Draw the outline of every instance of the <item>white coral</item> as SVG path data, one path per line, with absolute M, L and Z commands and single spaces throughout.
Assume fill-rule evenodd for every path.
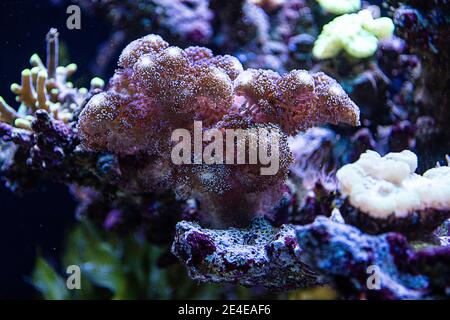
M 383 157 L 373 151 L 368 151 L 361 155 L 360 159 L 354 163 L 343 166 L 337 173 L 338 182 L 341 193 L 348 197 L 351 205 L 376 218 L 385 218 L 394 213 L 398 217 L 404 217 L 414 211 L 427 209 L 450 210 L 450 167 L 446 166 L 430 169 L 421 176 L 413 172 L 417 169 L 417 156 L 410 151 L 405 150 L 399 153 L 390 153 Z

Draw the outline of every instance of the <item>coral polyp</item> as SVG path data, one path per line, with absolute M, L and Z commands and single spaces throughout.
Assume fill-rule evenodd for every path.
M 270 123 L 278 125 L 288 134 L 293 134 L 317 124 L 329 122 L 336 124 L 342 122 L 352 125 L 359 125 L 359 110 L 336 81 L 322 73 L 311 74 L 306 71 L 295 70 L 283 76 L 271 71 L 251 69 L 244 71 L 239 61 L 232 56 L 213 56 L 209 49 L 198 47 L 190 47 L 185 50 L 175 47 L 171 47 L 158 36 L 150 35 L 133 42 L 125 48 L 119 60 L 120 69 L 112 79 L 110 90 L 102 95 L 91 100 L 80 116 L 79 126 L 85 147 L 92 147 L 98 134 L 90 134 L 90 129 L 97 130 L 95 115 L 103 122 L 103 115 L 112 118 L 110 128 L 102 130 L 111 137 L 111 141 L 115 140 L 115 130 L 124 131 L 135 126 L 125 119 L 125 114 L 144 119 L 146 114 L 152 114 L 152 121 L 140 121 L 146 123 L 165 122 L 169 129 L 189 125 L 194 121 L 201 121 L 207 126 L 211 126 L 233 113 L 241 113 L 243 117 L 250 117 L 254 123 Z M 105 142 L 98 148 L 120 153 L 127 153 L 126 150 L 115 149 L 112 142 Z M 138 142 L 132 146 L 140 147 Z M 118 123 L 116 128 L 112 123 Z M 139 131 L 153 131 L 141 129 Z M 245 100 L 239 99 L 241 95 Z
M 239 75 L 235 82 L 235 90 L 237 94 L 246 98 L 246 102 L 241 108 L 244 113 L 249 113 L 258 122 L 267 122 L 277 124 L 287 133 L 292 135 L 305 130 L 317 124 L 332 123 L 337 124 L 341 122 L 354 126 L 359 125 L 359 109 L 336 81 L 323 73 L 312 74 L 302 70 L 294 70 L 283 76 L 279 76 L 275 72 L 249 69 Z
M 311 73 L 301 70 L 294 70 L 284 75 L 268 70 L 243 69 L 239 61 L 231 56 L 214 56 L 208 48 L 189 47 L 184 50 L 177 47 L 170 47 L 160 36 L 148 35 L 129 44 L 124 50 L 119 60 L 119 68 L 112 79 L 108 90 L 92 98 L 80 114 L 78 126 L 82 145 L 87 149 L 131 156 L 142 155 L 149 160 L 142 172 L 145 180 L 159 186 L 161 178 L 167 188 L 177 189 L 180 195 L 200 197 L 209 215 L 219 214 L 220 220 L 233 221 L 233 217 L 244 217 L 263 210 L 261 206 L 267 207 L 275 204 L 277 192 L 264 193 L 269 186 L 279 188 L 284 182 L 290 161 L 290 154 L 286 142 L 286 135 L 291 135 L 318 124 L 343 122 L 352 125 L 359 125 L 359 109 L 335 80 L 322 73 Z M 264 130 L 277 131 L 279 170 L 272 175 L 260 176 L 258 163 L 241 166 L 212 165 L 200 167 L 175 164 L 171 161 L 172 131 L 179 129 L 188 130 L 192 136 L 196 136 L 194 122 L 201 122 L 203 130 L 212 129 L 227 132 L 225 140 L 229 138 L 229 129 Z M 238 147 L 239 140 L 232 138 L 232 145 Z M 251 135 L 242 140 L 251 142 Z M 188 163 L 197 163 L 189 158 Z M 153 163 L 158 169 L 152 168 Z
M 59 48 L 59 34 L 56 29 L 51 29 L 46 36 L 47 59 L 45 65 L 37 54 L 33 54 L 30 59 L 32 69 L 24 69 L 21 74 L 21 84 L 12 83 L 11 90 L 17 96 L 16 100 L 21 104 L 16 108 L 12 108 L 0 97 L 0 134 L 3 141 L 1 162 L 3 175 L 11 189 L 21 191 L 36 186 L 39 180 L 49 179 L 55 181 L 63 182 L 89 180 L 95 179 L 88 169 L 81 174 L 76 168 L 75 163 L 92 163 L 93 158 L 75 150 L 79 143 L 79 139 L 73 124 L 80 109 L 94 93 L 98 93 L 104 87 L 104 81 L 99 78 L 92 78 L 89 88 L 76 88 L 68 79 L 77 69 L 76 63 L 61 67 L 58 62 Z
M 411 236 L 420 234 L 423 236 L 435 229 L 450 217 L 450 167 L 442 166 L 428 170 L 422 176 L 414 173 L 417 168 L 417 158 L 415 154 L 406 150 L 399 153 L 390 153 L 382 157 L 372 150 L 362 154 L 359 160 L 352 164 L 347 165 L 338 170 L 337 176 L 340 186 L 340 192 L 347 198 L 347 202 L 341 211 L 349 223 L 354 223 L 365 231 L 378 233 L 396 230 Z M 348 208 L 350 205 L 353 209 Z
M 391 37 L 394 30 L 394 24 L 390 18 L 384 17 L 374 19 L 370 10 L 362 10 L 357 13 L 343 15 L 336 18 L 324 27 L 321 33 L 314 44 L 313 55 L 319 59 L 325 59 L 333 57 L 339 54 L 343 50 L 352 57 L 359 58 L 367 58 L 371 56 L 376 52 L 379 40 Z
M 361 8 L 361 0 L 317 0 L 321 7 L 328 12 L 335 14 L 342 14 L 351 13 L 357 11 Z

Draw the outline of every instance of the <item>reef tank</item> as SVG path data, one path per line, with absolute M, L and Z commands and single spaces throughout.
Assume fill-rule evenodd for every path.
M 450 4 L 448 0 L 227 0 L 64 0 L 16 1 L 2 0 L 0 4 L 0 73 L 0 216 L 0 298 L 67 300 L 103 299 L 316 300 L 448 300 L 450 296 L 450 58 Z

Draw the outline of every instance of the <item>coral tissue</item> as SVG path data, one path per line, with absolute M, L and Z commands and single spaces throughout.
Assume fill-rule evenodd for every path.
M 360 159 L 354 163 L 342 167 L 337 173 L 341 193 L 346 197 L 353 210 L 344 205 L 344 215 L 348 215 L 350 221 L 354 220 L 354 212 L 358 216 L 357 221 L 362 222 L 362 215 L 376 224 L 386 224 L 387 227 L 395 229 L 396 224 L 401 221 L 404 228 L 407 223 L 410 231 L 419 231 L 423 232 L 428 228 L 434 229 L 442 223 L 450 214 L 450 166 L 441 166 L 430 169 L 421 175 L 415 173 L 418 163 L 417 155 L 406 150 L 399 153 L 390 153 L 383 157 L 373 151 L 368 151 L 361 155 Z
M 202 201 L 202 207 L 209 217 L 214 216 L 212 224 L 217 220 L 229 220 L 231 224 L 239 224 L 240 217 L 264 213 L 279 200 L 281 186 L 285 180 L 291 159 L 286 135 L 293 135 L 317 124 L 332 123 L 359 124 L 359 109 L 336 81 L 323 73 L 311 73 L 301 70 L 295 70 L 283 75 L 268 70 L 244 69 L 239 61 L 231 56 L 214 56 L 209 49 L 201 47 L 190 47 L 183 49 L 171 46 L 158 35 L 149 35 L 132 42 L 124 49 L 119 60 L 119 68 L 111 80 L 108 90 L 93 97 L 80 114 L 78 126 L 83 147 L 90 150 L 110 152 L 120 156 L 141 156 L 146 159 L 139 175 L 147 190 L 158 188 L 175 190 L 182 197 L 193 196 Z M 201 121 L 204 129 L 264 129 L 277 131 L 280 143 L 279 170 L 274 176 L 260 176 L 261 163 L 236 166 L 214 165 L 174 165 L 170 158 L 172 146 L 171 133 L 176 129 L 186 129 L 193 135 L 193 121 Z

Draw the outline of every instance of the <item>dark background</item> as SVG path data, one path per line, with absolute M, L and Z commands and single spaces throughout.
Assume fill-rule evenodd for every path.
M 44 185 L 42 190 L 28 193 L 20 196 L 12 193 L 0 181 L 0 299 L 35 298 L 36 294 L 28 279 L 33 269 L 38 251 L 51 262 L 56 263 L 64 245 L 65 233 L 74 220 L 75 203 L 65 185 Z M 108 26 L 82 12 L 81 21 L 81 30 L 67 30 L 66 25 L 68 2 L 41 0 L 37 1 L 29 0 L 20 1 L 0 0 L 0 94 L 11 105 L 15 106 L 14 97 L 9 88 L 12 82 L 20 82 L 20 73 L 25 68 L 29 68 L 29 58 L 36 51 L 45 62 L 45 35 L 52 26 L 59 30 L 61 45 L 67 47 L 71 62 L 78 64 L 78 70 L 75 76 L 75 84 L 78 76 L 82 75 L 84 80 L 94 76 L 89 70 L 97 51 L 98 45 L 107 38 L 109 33 Z M 90 83 L 85 82 L 84 87 Z

